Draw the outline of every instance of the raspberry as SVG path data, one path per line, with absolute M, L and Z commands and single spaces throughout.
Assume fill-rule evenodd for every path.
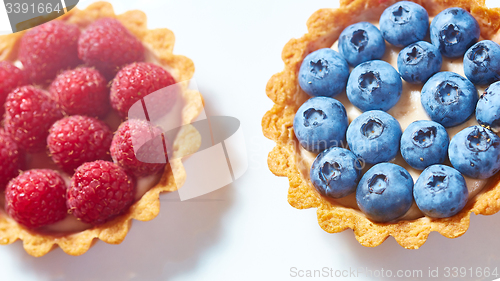
M 21 168 L 23 162 L 24 156 L 18 146 L 12 138 L 2 130 L 0 133 L 0 191 L 4 189 L 9 181 L 14 178 L 18 175 Z
M 109 111 L 109 92 L 105 78 L 95 69 L 84 67 L 66 71 L 57 76 L 50 86 L 50 92 L 53 98 L 61 107 L 64 112 L 69 115 L 85 115 L 97 117 L 102 117 Z
M 110 100 L 112 107 L 119 112 L 122 117 L 126 117 L 131 106 L 136 102 L 145 96 L 158 90 L 174 84 L 176 83 L 173 77 L 166 70 L 159 66 L 151 63 L 134 63 L 124 67 L 121 71 L 119 71 L 114 79 L 111 87 Z M 176 99 L 176 95 L 172 93 L 167 96 L 167 99 L 163 99 L 157 103 L 161 105 L 163 113 L 170 111 Z M 151 102 L 151 104 L 155 104 L 157 102 Z
M 0 115 L 4 114 L 4 109 L 3 105 L 7 96 L 11 91 L 25 83 L 24 73 L 18 68 L 13 64 L 7 61 L 0 61 L 0 104 L 2 105 L 0 108 Z
M 45 169 L 37 169 L 26 171 L 9 182 L 5 191 L 6 201 L 6 211 L 11 217 L 19 223 L 29 228 L 35 228 L 54 223 L 65 218 L 67 214 L 66 199 L 66 186 L 62 177 L 56 171 Z
M 114 136 L 110 149 L 112 158 L 116 164 L 138 177 L 155 174 L 164 168 L 167 157 L 166 152 L 164 145 L 161 128 L 151 126 L 149 122 L 140 120 L 130 119 L 121 124 Z M 137 157 L 134 151 L 134 146 L 136 147 Z M 144 162 L 139 161 L 138 158 L 144 161 Z
M 46 145 L 46 139 L 48 134 L 48 130 L 53 123 L 62 117 L 62 114 L 58 108 L 56 103 L 51 99 L 45 91 L 31 86 L 23 86 L 10 93 L 7 97 L 5 105 L 6 112 L 4 122 L 5 131 L 17 142 L 20 147 L 30 153 L 42 151 Z
M 110 18 L 104 18 L 96 21 L 83 31 L 78 42 L 78 54 L 80 58 L 89 65 L 94 66 L 108 79 L 112 79 L 118 70 L 123 66 L 130 63 L 144 60 L 144 47 L 141 42 L 124 27 L 118 20 Z
M 22 37 L 19 52 L 19 60 L 23 63 L 24 70 L 31 83 L 44 84 L 51 83 L 47 80 L 52 80 L 61 69 L 73 68 L 80 63 L 77 52 L 78 40 L 80 33 L 79 28 L 75 25 L 66 23 L 59 20 L 55 20 L 38 26 L 30 30 Z
M 60 167 L 69 174 L 73 174 L 74 170 L 83 163 L 98 160 L 106 160 L 110 159 L 109 153 L 109 149 L 113 135 L 108 126 L 103 122 L 94 118 L 85 116 L 76 115 L 64 118 L 54 123 L 49 131 L 49 135 L 47 138 L 47 142 L 52 159 Z
M 130 206 L 134 199 L 135 191 L 135 184 L 133 180 L 124 170 L 113 163 L 107 161 L 99 160 L 85 163 L 76 169 L 71 181 L 70 187 L 67 191 L 67 206 L 74 216 L 84 222 L 96 225 L 110 220 L 123 212 Z

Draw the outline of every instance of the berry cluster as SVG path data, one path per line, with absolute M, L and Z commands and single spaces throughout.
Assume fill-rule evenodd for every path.
M 146 95 L 176 83 L 173 77 L 162 67 L 152 63 L 144 62 L 146 50 L 142 43 L 117 20 L 112 18 L 105 18 L 96 21 L 84 29 L 64 21 L 56 20 L 33 28 L 22 37 L 19 49 L 19 67 L 7 61 L 0 62 L 0 102 L 5 113 L 0 138 L 0 191 L 5 189 L 5 209 L 9 216 L 27 228 L 39 228 L 56 222 L 71 214 L 83 222 L 95 225 L 104 223 L 125 212 L 135 199 L 136 182 L 139 178 L 160 173 L 165 168 L 165 161 L 158 161 L 158 157 L 166 159 L 163 131 L 146 121 L 125 120 L 115 134 L 109 117 L 116 116 L 126 118 L 130 107 Z M 25 154 L 43 153 L 45 150 L 59 170 L 43 169 L 22 170 L 30 164 L 25 162 Z M 175 102 L 175 95 L 171 95 L 169 100 L 162 101 L 164 114 L 170 110 Z M 145 157 L 154 158 L 152 163 L 140 162 Z M 155 141 L 148 141 L 152 136 Z
M 429 217 L 441 218 L 456 215 L 466 204 L 469 196 L 464 176 L 482 179 L 490 177 L 500 170 L 500 138 L 494 133 L 500 129 L 500 81 L 500 46 L 492 41 L 478 41 L 480 33 L 479 25 L 471 14 L 460 8 L 449 8 L 438 14 L 430 23 L 427 11 L 422 6 L 403 0 L 387 8 L 380 17 L 380 29 L 370 23 L 362 22 L 346 27 L 338 39 L 338 53 L 331 49 L 320 49 L 306 56 L 300 68 L 298 76 L 301 89 L 312 97 L 301 106 L 296 113 L 293 124 L 295 135 L 303 148 L 318 154 L 310 170 L 310 180 L 321 195 L 333 198 L 340 198 L 354 193 L 359 208 L 373 221 L 386 222 L 400 218 L 408 211 L 414 201 L 422 212 Z M 401 78 L 412 84 L 423 84 L 420 98 L 422 106 L 430 120 L 416 120 L 403 131 L 398 121 L 387 112 L 396 105 L 403 94 Z M 451 58 L 463 57 L 464 77 L 454 72 L 440 72 L 444 57 Z M 345 108 L 342 103 L 333 98 L 344 91 L 350 103 L 363 112 L 349 124 Z M 397 70 L 390 64 L 381 60 L 385 53 L 386 42 L 400 48 L 397 60 Z M 407 169 L 389 162 L 399 155 L 414 169 L 423 170 L 415 183 Z M 465 123 L 475 113 L 479 125 L 464 128 L 450 140 L 447 129 Z M 476 85 L 490 85 L 478 100 Z M 362 168 L 366 164 L 371 166 L 363 175 Z M 430 42 L 423 41 L 429 31 Z M 448 159 L 453 167 L 442 164 Z M 348 64 L 354 68 L 349 74 Z

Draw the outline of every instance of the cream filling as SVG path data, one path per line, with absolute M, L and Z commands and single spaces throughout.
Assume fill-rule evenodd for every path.
M 397 104 L 387 112 L 399 121 L 403 132 L 408 125 L 417 120 L 430 120 L 420 101 L 421 91 L 423 84 L 417 85 L 408 83 L 402 79 L 403 85 L 403 89 L 401 97 Z M 298 165 L 301 172 L 309 178 L 310 169 L 317 154 L 309 152 L 299 146 L 299 158 Z M 353 105 L 348 99 L 345 91 L 334 98 L 341 102 L 345 106 L 349 122 L 351 122 L 363 112 Z M 462 59 L 451 59 L 444 57 L 441 71 L 449 71 L 457 73 L 465 77 L 463 67 L 463 63 Z M 386 51 L 382 60 L 388 62 L 397 70 L 397 61 L 398 55 L 401 49 L 386 42 Z M 470 199 L 474 196 L 485 186 L 487 179 L 476 179 L 465 177 Z M 359 210 L 355 197 L 355 193 L 340 199 L 332 199 L 324 197 L 333 204 L 345 206 Z M 421 170 L 414 169 L 405 162 L 400 153 L 390 162 L 404 167 L 411 175 L 415 183 L 421 172 Z M 478 125 L 474 115 L 461 125 L 446 129 L 451 139 L 456 133 L 469 126 Z M 414 202 L 409 211 L 402 217 L 398 220 L 412 220 L 424 216 Z M 338 40 L 330 47 L 338 53 Z M 478 94 L 484 92 L 486 86 L 483 87 L 477 86 Z M 372 165 L 368 165 L 363 169 L 363 173 L 367 171 Z M 372 22 L 375 26 L 379 27 L 377 22 Z M 452 166 L 449 162 L 445 164 Z

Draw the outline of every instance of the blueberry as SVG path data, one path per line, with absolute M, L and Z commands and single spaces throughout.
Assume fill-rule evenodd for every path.
M 310 172 L 310 178 L 317 191 L 324 196 L 335 198 L 340 198 L 355 192 L 358 183 L 361 177 L 361 170 L 362 168 L 360 163 L 352 152 L 346 149 L 337 147 L 333 147 L 319 153 L 312 165 Z
M 401 138 L 401 154 L 407 163 L 414 168 L 422 170 L 431 165 L 443 163 L 446 159 L 449 142 L 449 136 L 445 128 L 439 123 L 432 121 L 423 120 L 411 123 L 404 131 Z
M 432 21 L 430 27 L 430 35 L 432 44 L 438 48 L 445 57 L 458 57 L 463 56 L 467 49 L 478 41 L 480 34 L 480 28 L 478 23 L 474 17 L 468 12 L 461 8 L 456 7 L 446 9 L 439 13 Z
M 415 3 L 407 1 L 401 1 L 387 8 L 382 14 L 379 21 L 380 25 L 380 30 L 385 40 L 394 45 L 399 47 L 403 47 L 415 42 L 423 40 L 427 33 L 429 26 L 429 17 L 427 11 L 421 6 Z
M 424 41 L 420 41 L 410 45 L 400 51 L 397 61 L 398 69 L 401 76 L 407 82 L 416 84 L 425 83 L 431 76 L 440 71 L 442 64 L 442 56 L 438 49 L 433 45 Z
M 349 77 L 346 90 L 349 101 L 358 108 L 363 111 L 374 110 L 381 110 L 386 111 L 393 107 L 398 101 L 402 92 L 402 81 L 398 72 L 388 62 L 377 60 L 362 63 L 354 68 Z
M 495 132 L 500 132 L 500 81 L 494 83 L 489 86 L 481 96 L 477 104 L 476 111 L 476 118 L 479 124 Z
M 427 216 L 435 218 L 443 218 L 450 217 L 458 213 L 466 204 L 468 200 L 468 191 L 464 177 L 456 170 L 448 166 L 442 165 L 432 165 L 423 171 L 417 180 L 414 186 L 413 193 L 415 201 L 420 210 Z
M 485 85 L 490 84 L 496 81 L 500 80 L 500 47 L 497 43 L 490 40 L 485 40 L 477 43 L 467 50 L 466 54 L 465 54 L 463 63 L 465 76 L 474 84 Z
M 462 130 L 451 139 L 449 146 L 449 158 L 452 166 L 464 175 L 469 177 L 482 179 L 489 178 L 500 170 L 500 138 L 491 131 L 480 126 L 472 126 Z
M 345 135 L 348 123 L 345 107 L 340 102 L 335 99 L 327 97 L 315 97 L 306 101 L 298 110 L 294 118 L 293 125 L 294 131 L 297 138 L 302 147 L 311 152 L 320 152 L 330 147 L 339 146 L 345 141 Z
M 432 120 L 441 124 L 445 127 L 450 127 L 458 125 L 466 121 L 474 112 L 478 98 L 477 90 L 471 82 L 465 78 L 453 72 L 439 72 L 430 78 L 424 85 L 421 92 L 421 102 L 425 110 Z
M 365 112 L 352 121 L 347 130 L 347 142 L 352 152 L 358 157 L 362 159 L 367 163 L 374 164 L 391 160 L 396 156 L 399 150 L 400 140 L 402 133 L 399 122 L 389 114 L 382 111 L 375 110 Z
M 403 215 L 408 211 L 412 204 L 413 200 L 413 180 L 409 173 L 403 168 L 395 164 L 389 163 L 382 163 L 374 166 L 367 171 L 361 179 L 356 190 L 356 197 L 357 205 L 366 216 L 372 220 L 379 222 L 386 222 L 394 220 Z
M 345 89 L 349 72 L 349 68 L 345 59 L 337 52 L 329 48 L 323 48 L 308 55 L 303 61 L 299 71 L 299 82 L 300 86 L 305 92 L 311 96 L 325 96 L 332 97 L 340 93 Z
M 340 54 L 344 57 L 351 66 L 355 66 L 363 62 L 382 58 L 385 52 L 385 42 L 379 29 L 371 23 L 365 22 L 360 22 L 349 26 L 343 30 L 339 37 L 338 46 Z

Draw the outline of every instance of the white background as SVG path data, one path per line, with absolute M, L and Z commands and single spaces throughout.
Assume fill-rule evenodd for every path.
M 0 247 L 0 280 L 261 280 L 303 280 L 290 276 L 292 267 L 302 270 L 328 268 L 343 270 L 365 268 L 377 274 L 391 270 L 395 276 L 397 270 L 422 270 L 424 278 L 408 278 L 408 280 L 426 280 L 429 269 L 438 269 L 442 278 L 446 267 L 461 267 L 472 268 L 475 276 L 476 267 L 500 267 L 500 213 L 489 217 L 472 215 L 470 229 L 461 237 L 449 240 L 433 232 L 420 250 L 407 250 L 399 246 L 392 237 L 376 248 L 365 248 L 356 241 L 351 230 L 329 235 L 318 226 L 315 209 L 297 211 L 287 203 L 288 179 L 275 177 L 267 168 L 267 154 L 275 144 L 262 136 L 261 118 L 273 105 L 264 93 L 267 81 L 273 74 L 282 70 L 281 51 L 286 42 L 305 33 L 307 18 L 320 7 L 338 7 L 338 1 L 316 0 L 305 1 L 233 0 L 195 1 L 133 0 L 127 1 L 112 1 L 118 14 L 130 9 L 141 9 L 148 15 L 150 28 L 166 27 L 174 31 L 177 40 L 174 53 L 186 55 L 194 61 L 196 66 L 195 80 L 205 98 L 207 114 L 234 116 L 240 120 L 245 136 L 249 158 L 249 169 L 244 176 L 232 184 L 203 197 L 190 201 L 178 202 L 174 195 L 163 195 L 160 216 L 149 222 L 134 222 L 131 231 L 121 245 L 109 245 L 100 241 L 83 256 L 71 257 L 57 249 L 40 258 L 34 258 L 25 253 L 20 242 Z M 360 275 L 355 280 L 385 279 Z M 91 2 L 83 0 L 78 7 L 83 8 Z M 462 280 L 493 280 L 469 277 Z M 488 2 L 500 7 L 496 0 Z M 336 278 L 318 278 L 324 280 L 331 280 Z

